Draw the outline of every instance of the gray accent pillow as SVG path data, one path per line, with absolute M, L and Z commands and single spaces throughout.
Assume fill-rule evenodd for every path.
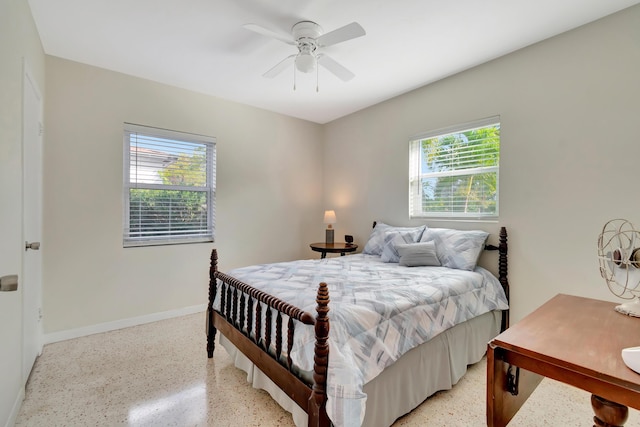
M 419 241 L 424 230 L 424 226 L 411 229 L 395 229 L 387 230 L 385 233 L 383 250 L 381 256 L 381 261 L 386 262 L 399 262 L 400 256 L 396 247 L 398 245 L 410 243 L 415 243 Z
M 400 256 L 399 263 L 402 266 L 412 267 L 419 266 L 442 266 L 437 256 L 436 248 L 434 242 L 426 242 L 422 243 L 400 244 L 395 246 Z
M 437 228 L 427 228 L 423 234 L 420 241 L 423 242 L 434 242 L 437 255 L 442 265 L 451 268 L 471 271 L 475 269 L 479 257 L 483 249 L 489 233 L 481 230 L 460 230 Z
M 384 246 L 385 232 L 393 230 L 420 230 L 420 234 L 426 228 L 425 226 L 413 227 L 396 227 L 381 222 L 377 222 L 376 225 L 372 231 L 362 253 L 365 254 L 381 256 Z M 419 241 L 422 234 L 418 238 Z

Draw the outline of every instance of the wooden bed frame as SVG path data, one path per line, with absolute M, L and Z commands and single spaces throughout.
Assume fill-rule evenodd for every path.
M 318 285 L 316 315 L 309 313 L 219 271 L 217 264 L 218 259 L 217 250 L 213 249 L 211 253 L 209 295 L 206 324 L 207 352 L 209 358 L 213 357 L 215 336 L 217 329 L 298 405 L 308 414 L 308 427 L 329 427 L 331 423 L 326 413 L 326 385 L 329 354 L 328 337 L 330 328 L 328 315 L 329 309 L 329 296 L 327 284 L 323 282 Z M 294 322 L 300 322 L 307 325 L 314 325 L 316 340 L 314 350 L 313 382 L 309 383 L 300 376 L 295 374 L 290 356 L 294 335 Z M 485 250 L 499 251 L 498 278 L 509 301 L 509 285 L 507 277 L 508 266 L 507 259 L 508 250 L 506 227 L 501 227 L 498 246 L 485 245 Z M 509 326 L 508 309 L 502 312 L 501 332 Z M 283 357 L 283 320 L 288 317 L 286 328 L 286 357 Z M 220 309 L 215 311 L 212 304 L 220 291 Z M 275 337 L 275 354 L 266 350 L 271 348 L 273 334 Z M 260 303 L 266 306 L 265 317 Z M 260 324 L 264 316 L 265 325 Z M 275 327 L 272 320 L 275 316 Z

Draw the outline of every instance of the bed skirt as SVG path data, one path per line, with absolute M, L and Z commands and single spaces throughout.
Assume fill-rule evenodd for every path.
M 487 343 L 500 333 L 501 311 L 493 311 L 457 325 L 407 353 L 364 386 L 364 391 L 367 395 L 366 411 L 363 426 L 370 427 L 388 427 L 398 418 L 420 405 L 425 399 L 438 391 L 450 389 L 466 372 L 468 365 L 476 363 L 481 360 L 487 349 Z M 292 413 L 294 422 L 297 427 L 307 427 L 307 414 L 296 404 L 230 342 L 220 335 L 220 343 L 230 355 L 236 366 L 247 373 L 247 379 L 253 387 L 267 391 L 276 402 L 287 411 Z

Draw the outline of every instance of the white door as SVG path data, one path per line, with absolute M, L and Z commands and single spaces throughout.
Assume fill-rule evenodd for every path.
M 42 347 L 41 303 L 42 299 L 41 283 L 42 259 L 41 251 L 39 247 L 42 234 L 42 138 L 43 128 L 42 117 L 43 113 L 42 98 L 36 83 L 25 64 L 23 92 L 23 238 L 25 245 L 22 276 L 23 298 L 23 380 L 27 380 L 37 356 L 41 353 Z
M 22 140 L 20 132 L 15 132 L 11 126 L 7 127 L 0 123 L 0 198 L 1 204 L 0 211 L 0 277 L 21 274 L 24 245 L 22 241 Z M 22 365 L 23 346 L 22 341 L 22 278 L 20 275 L 17 291 L 0 292 L 0 426 L 11 425 L 17 414 L 24 392 Z M 20 121 L 20 117 L 3 110 L 2 119 Z

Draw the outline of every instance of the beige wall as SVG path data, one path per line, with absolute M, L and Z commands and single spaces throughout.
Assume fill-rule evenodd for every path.
M 218 247 L 222 269 L 260 262 L 270 262 L 311 256 L 307 243 L 322 236 L 321 212 L 322 184 L 322 129 L 319 125 L 168 86 L 53 57 L 47 57 L 46 130 L 44 205 L 45 212 L 44 233 L 47 251 L 44 261 L 44 296 L 45 334 L 203 304 L 207 302 L 208 260 L 211 248 Z M 122 248 L 123 121 L 217 137 L 217 158 L 216 243 L 134 248 Z
M 45 332 L 59 331 L 200 304 L 206 301 L 206 259 L 212 244 L 123 249 L 121 241 L 122 213 L 122 125 L 124 121 L 216 136 L 218 140 L 217 242 L 223 270 L 247 264 L 314 256 L 306 245 L 322 238 L 321 210 L 332 207 L 337 213 L 336 235 L 355 234 L 357 243 L 364 244 L 374 219 L 396 224 L 423 223 L 408 220 L 408 140 L 413 134 L 494 115 L 501 115 L 500 223 L 429 223 L 434 226 L 485 228 L 495 233 L 502 224 L 509 230 L 513 320 L 517 320 L 559 292 L 613 300 L 598 272 L 595 243 L 602 224 L 611 217 L 624 217 L 640 224 L 633 175 L 640 153 L 635 123 L 640 115 L 638 73 L 640 66 L 640 5 L 622 12 L 322 126 L 53 57 L 47 57 L 45 165 L 45 240 L 49 249 L 44 266 Z
M 498 224 L 426 222 L 433 226 L 480 228 L 496 231 L 501 224 L 509 229 L 512 320 L 517 320 L 557 293 L 565 293 L 614 300 L 599 275 L 595 242 L 604 222 L 611 218 L 625 217 L 640 226 L 640 205 L 636 173 L 640 160 L 640 139 L 637 126 L 640 115 L 640 5 L 619 13 L 333 122 L 325 125 L 324 203 L 335 207 L 339 219 L 335 233 L 353 232 L 358 243 L 365 243 L 373 219 L 382 220 L 394 224 L 424 223 L 408 219 L 408 141 L 411 136 L 425 131 L 496 115 L 501 117 L 500 219 Z

